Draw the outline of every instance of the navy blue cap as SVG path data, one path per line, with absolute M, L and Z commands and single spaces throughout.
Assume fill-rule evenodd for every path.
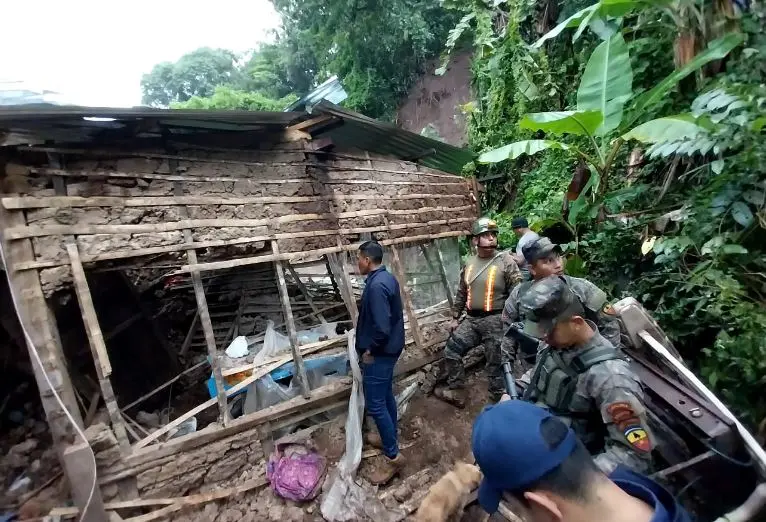
M 519 491 L 535 482 L 557 467 L 569 457 L 577 446 L 577 437 L 571 429 L 566 428 L 564 438 L 559 438 L 553 446 L 544 436 L 542 429 L 543 422 L 550 419 L 558 423 L 562 423 L 547 411 L 535 405 L 519 400 L 508 400 L 486 408 L 474 422 L 472 437 L 472 448 L 475 459 L 484 476 L 478 492 L 478 500 L 484 510 L 491 514 L 497 510 L 503 491 Z

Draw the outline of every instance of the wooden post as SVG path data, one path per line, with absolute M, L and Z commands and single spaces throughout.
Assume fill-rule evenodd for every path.
M 336 297 L 337 298 L 342 300 L 343 298 L 341 295 L 340 291 L 328 258 L 327 255 L 324 255 L 323 258 L 325 262 L 327 273 L 331 281 Z
M 443 264 L 443 260 L 437 243 L 434 241 L 430 243 L 435 247 L 437 252 L 438 270 L 440 277 L 446 293 L 447 300 L 451 308 L 454 306 L 454 298 L 447 277 L 445 268 Z M 432 270 L 434 266 L 428 253 L 426 245 L 421 244 L 420 247 L 421 251 Z
M 19 319 L 26 332 L 25 339 L 42 403 L 57 452 L 62 458 L 65 445 L 74 438 L 74 429 L 54 395 L 53 390 L 58 394 L 66 408 L 79 426 L 83 427 L 83 422 L 58 336 L 55 318 L 46 303 L 38 273 L 31 270 L 19 271 L 14 268 L 18 263 L 35 261 L 31 239 L 5 241 L 4 228 L 8 228 L 27 225 L 23 211 L 6 211 L 0 204 L 0 238 L 5 259 L 5 268 L 9 279 L 11 292 L 16 296 Z M 42 366 L 37 361 L 36 354 L 39 354 Z
M 305 398 L 310 398 L 310 390 L 307 376 L 303 360 L 298 343 L 297 333 L 284 274 L 284 270 L 281 261 L 275 261 L 274 264 L 277 276 L 279 292 L 291 347 L 295 369 L 294 378 L 297 378 L 302 394 Z M 276 240 L 272 240 L 271 243 L 273 253 L 278 254 L 279 250 Z
M 400 291 L 405 310 L 408 317 L 411 332 L 417 347 L 422 351 L 425 349 L 425 343 L 419 328 L 416 315 L 412 304 L 411 297 L 407 283 L 406 277 L 406 273 L 400 259 L 396 245 L 391 245 L 391 254 L 392 267 L 396 276 L 399 280 L 400 286 Z
M 192 279 L 200 320 L 202 325 L 215 383 L 219 410 L 219 423 L 226 427 L 231 421 L 217 350 L 215 336 L 199 271 L 192 270 L 190 274 Z M 188 264 L 193 268 L 198 263 L 195 249 L 187 249 Z M 174 195 L 178 197 L 183 195 L 183 188 L 180 182 L 174 182 Z M 191 229 L 183 229 L 184 243 L 192 243 Z M 178 208 L 182 219 L 188 218 L 188 210 L 184 205 Z
M 339 253 L 332 253 L 327 255 L 331 269 L 340 288 L 344 302 L 352 320 L 352 324 L 356 327 L 358 316 L 358 308 L 354 297 L 352 284 L 348 272 L 345 261 L 340 258 L 345 253 L 341 252 Z
M 181 357 L 185 356 L 189 349 L 194 338 L 199 320 L 200 317 L 199 310 L 197 310 L 182 345 L 178 355 Z
M 285 261 L 285 266 L 288 270 L 295 281 L 299 289 L 309 305 L 313 312 L 314 312 L 323 324 L 327 322 L 325 318 L 318 307 L 314 303 L 310 295 L 308 290 L 301 280 L 294 268 L 290 265 L 289 261 Z
M 62 459 L 64 463 L 64 468 L 70 483 L 72 495 L 75 504 L 79 509 L 80 513 L 85 513 L 78 520 L 82 522 L 100 522 L 108 520 L 99 486 L 96 483 L 91 496 L 91 488 L 97 479 L 97 471 L 91 456 L 92 451 L 87 442 L 82 442 L 69 447 L 64 451 Z
M 70 260 L 75 291 L 83 317 L 83 322 L 91 350 L 99 386 L 107 408 L 115 435 L 123 451 L 129 451 L 130 446 L 124 421 L 119 410 L 109 376 L 112 371 L 104 338 L 99 325 L 91 294 L 80 258 L 78 249 L 73 239 L 68 239 L 65 244 Z

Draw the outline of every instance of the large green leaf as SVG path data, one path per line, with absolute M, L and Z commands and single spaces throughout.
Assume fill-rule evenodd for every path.
M 524 154 L 533 155 L 541 151 L 548 149 L 558 149 L 567 150 L 571 147 L 563 143 L 551 140 L 524 140 L 512 143 L 499 148 L 488 151 L 480 155 L 478 159 L 479 163 L 497 163 L 509 159 L 515 159 Z
M 526 114 L 519 122 L 519 127 L 531 130 L 539 130 L 552 133 L 563 134 L 561 133 L 580 135 L 593 135 L 595 131 L 601 124 L 603 119 L 602 114 L 598 111 L 593 110 L 591 111 L 564 111 L 533 113 Z
M 633 139 L 643 143 L 648 143 L 671 142 L 686 139 L 690 139 L 695 138 L 707 133 L 706 129 L 696 123 L 695 118 L 689 115 L 676 115 L 667 117 L 651 120 L 638 126 L 626 133 L 622 135 L 622 139 L 627 140 Z
M 639 96 L 634 103 L 631 115 L 626 124 L 627 128 L 643 115 L 645 111 L 658 102 L 682 80 L 708 63 L 715 60 L 723 59 L 729 52 L 742 43 L 744 39 L 743 35 L 738 33 L 730 33 L 709 43 L 706 49 L 698 54 L 683 67 L 673 72 L 653 88 Z
M 548 40 L 554 38 L 566 29 L 577 27 L 584 23 L 586 26 L 593 14 L 600 8 L 600 2 L 583 9 L 575 13 L 555 27 L 531 45 L 533 49 L 539 48 Z
M 587 111 L 592 110 L 599 111 L 603 116 L 603 122 L 595 133 L 599 135 L 604 135 L 618 127 L 622 119 L 623 107 L 632 94 L 632 87 L 633 75 L 628 48 L 621 33 L 617 32 L 609 39 L 598 45 L 591 55 L 583 74 L 577 94 L 577 111 Z

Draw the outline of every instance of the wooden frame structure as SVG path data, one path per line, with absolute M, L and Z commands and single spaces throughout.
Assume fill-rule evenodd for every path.
M 390 249 L 391 267 L 401 282 L 410 339 L 417 350 L 419 364 L 433 359 L 434 342 L 429 343 L 421 333 L 398 249 L 466 234 L 476 214 L 471 181 L 389 156 L 383 157 L 340 143 L 318 151 L 312 143 L 312 119 L 292 128 L 264 123 L 256 132 L 255 145 L 223 147 L 217 145 L 162 141 L 162 147 L 136 139 L 118 144 L 103 140 L 75 147 L 50 145 L 0 149 L 0 173 L 5 181 L 0 199 L 0 234 L 14 291 L 22 297 L 19 313 L 32 333 L 30 352 L 38 352 L 44 365 L 35 372 L 54 439 L 62 449 L 74 437 L 59 404 L 49 396 L 46 373 L 78 424 L 85 427 L 58 338 L 57 325 L 45 299 L 73 286 L 81 310 L 100 391 L 127 469 L 165 454 L 168 448 L 181 451 L 211 437 L 220 438 L 307 408 L 324 408 L 328 401 L 336 406 L 346 388 L 310 390 L 302 357 L 343 344 L 343 338 L 300 346 L 287 279 L 307 300 L 313 316 L 324 322 L 326 309 L 312 302 L 295 267 L 303 261 L 322 262 L 327 268 L 332 284 L 354 324 L 358 313 L 347 256 L 357 250 L 361 237 L 370 234 Z M 217 395 L 148 435 L 127 416 L 127 410 L 178 380 L 181 374 L 125 406 L 119 407 L 110 378 L 112 366 L 86 274 L 88 267 L 106 263 L 113 268 L 162 270 L 164 279 L 190 278 L 198 311 L 180 350 L 184 354 L 192 348 L 195 328 L 201 327 Z M 246 369 L 252 374 L 227 391 L 223 378 L 243 368 L 222 370 L 219 359 L 225 344 L 217 337 L 208 304 L 204 275 L 257 266 L 272 266 L 292 353 Z M 284 408 L 231 420 L 226 398 L 291 360 L 302 397 Z M 199 434 L 177 443 L 158 443 L 161 437 L 188 418 L 216 404 L 218 408 L 219 432 Z M 427 258 L 428 264 L 440 266 L 440 281 L 451 298 L 440 253 L 436 259 Z M 242 291 L 237 315 L 246 307 L 246 295 Z M 224 340 L 234 338 L 234 321 L 225 334 Z

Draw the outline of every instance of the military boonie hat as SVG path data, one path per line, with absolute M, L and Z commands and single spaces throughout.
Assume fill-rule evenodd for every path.
M 542 340 L 555 326 L 557 322 L 567 319 L 576 315 L 583 316 L 585 312 L 583 305 L 562 276 L 549 276 L 534 283 L 521 299 L 520 306 L 521 311 L 525 318 L 523 332 Z
M 527 263 L 531 264 L 540 259 L 546 258 L 550 253 L 559 249 L 559 246 L 546 237 L 541 237 L 522 247 L 522 253 Z

